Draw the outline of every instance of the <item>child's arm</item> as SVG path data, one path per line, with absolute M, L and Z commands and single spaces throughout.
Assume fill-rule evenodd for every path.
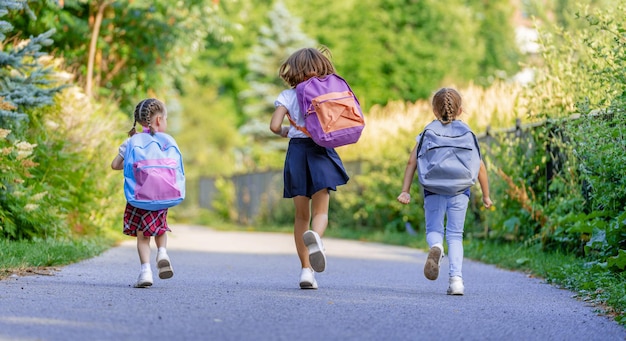
M 398 201 L 403 204 L 408 204 L 410 201 L 410 189 L 417 167 L 417 150 L 418 144 L 416 144 L 411 153 L 405 170 L 401 194 L 397 198 Z
M 111 163 L 111 168 L 115 170 L 121 170 L 123 169 L 124 155 L 125 154 L 128 142 L 128 138 L 119 148 L 119 152 L 118 153 Z
M 485 165 L 483 161 L 481 160 L 479 173 L 478 176 L 478 180 L 481 188 L 482 194 L 482 200 L 485 207 L 487 208 L 491 207 L 492 203 L 490 196 L 489 188 L 488 177 Z
M 283 137 L 287 137 L 289 130 L 288 126 L 283 127 L 282 124 L 286 115 L 288 111 L 283 105 L 276 107 L 276 108 L 273 114 L 270 124 L 270 130 L 274 133 Z
M 111 164 L 111 168 L 115 170 L 122 170 L 123 168 L 123 164 L 124 158 L 119 155 L 117 155 L 113 160 Z

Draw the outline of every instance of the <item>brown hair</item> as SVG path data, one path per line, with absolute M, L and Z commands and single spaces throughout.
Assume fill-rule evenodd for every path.
M 163 116 L 167 115 L 167 111 L 165 106 L 162 102 L 157 99 L 153 98 L 148 98 L 150 99 L 145 99 L 138 103 L 134 111 L 134 121 L 133 125 L 131 129 L 128 133 L 129 136 L 133 136 L 136 132 L 135 125 L 138 123 L 145 127 L 149 127 L 150 132 L 151 136 L 155 134 L 154 128 L 150 124 L 152 119 L 157 115 Z
M 335 68 L 330 60 L 332 57 L 329 49 L 323 46 L 318 49 L 312 48 L 304 48 L 297 51 L 290 55 L 284 63 L 280 66 L 279 75 L 284 81 L 292 87 L 312 77 L 321 77 L 335 73 Z
M 462 100 L 461 96 L 455 89 L 449 88 L 442 88 L 437 91 L 433 97 L 432 102 L 433 110 L 436 117 L 445 124 L 449 123 L 454 120 L 455 120 L 459 113 L 462 104 Z

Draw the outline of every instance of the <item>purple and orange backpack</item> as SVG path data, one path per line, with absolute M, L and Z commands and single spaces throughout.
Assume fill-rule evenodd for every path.
M 298 126 L 288 115 L 289 120 L 296 128 L 312 138 L 314 142 L 323 147 L 333 148 L 350 144 L 356 143 L 360 137 L 365 125 L 364 116 L 361 109 L 359 101 L 346 81 L 335 73 L 322 77 L 313 77 L 301 83 L 296 86 L 296 94 L 301 112 L 304 116 L 305 127 Z

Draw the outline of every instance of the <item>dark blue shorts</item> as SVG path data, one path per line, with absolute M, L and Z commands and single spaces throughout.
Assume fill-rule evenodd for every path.
M 349 179 L 341 160 L 339 156 L 334 149 L 322 147 L 318 145 L 309 138 L 292 138 L 289 142 L 284 168 L 284 198 L 292 198 L 296 196 L 305 196 L 310 198 L 315 193 L 322 189 L 326 189 L 335 191 L 337 186 L 343 185 L 347 183 Z

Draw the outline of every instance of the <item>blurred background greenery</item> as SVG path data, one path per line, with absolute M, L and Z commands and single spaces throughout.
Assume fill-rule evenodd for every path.
M 465 226 L 469 249 L 484 252 L 487 244 L 569 255 L 582 262 L 585 271 L 620 283 L 611 299 L 596 295 L 616 308 L 618 319 L 624 320 L 626 251 L 625 94 L 626 46 L 625 4 L 618 0 L 532 0 L 520 1 L 350 0 L 342 1 L 164 0 L 45 0 L 37 1 L 5 1 L 0 4 L 0 151 L 0 237 L 5 251 L 11 242 L 55 244 L 65 241 L 79 250 L 95 239 L 94 253 L 119 240 L 124 202 L 121 173 L 111 171 L 109 165 L 129 129 L 134 105 L 146 96 L 162 98 L 171 114 L 169 132 L 176 138 L 184 154 L 188 185 L 186 202 L 170 211 L 170 221 L 201 223 L 211 226 L 240 223 L 233 175 L 281 170 L 287 140 L 271 135 L 268 127 L 275 97 L 285 86 L 277 75 L 278 66 L 292 52 L 304 46 L 329 46 L 338 73 L 348 80 L 365 108 L 367 127 L 360 142 L 337 150 L 345 161 L 360 164 L 349 185 L 333 194 L 329 233 L 357 238 L 367 235 L 389 235 L 400 244 L 410 238 L 406 232 L 424 230 L 418 185 L 413 187 L 416 202 L 406 207 L 396 203 L 408 154 L 421 128 L 433 118 L 428 99 L 440 86 L 454 86 L 463 94 L 465 113 L 462 119 L 483 136 L 495 210 L 485 211 L 474 201 Z M 288 226 L 293 219 L 290 201 L 283 200 L 244 226 Z M 199 205 L 201 180 L 213 178 L 212 210 Z M 585 278 L 575 285 L 596 289 L 607 285 Z M 517 134 L 497 133 L 518 126 Z M 56 260 L 42 260 L 41 265 L 55 264 Z

